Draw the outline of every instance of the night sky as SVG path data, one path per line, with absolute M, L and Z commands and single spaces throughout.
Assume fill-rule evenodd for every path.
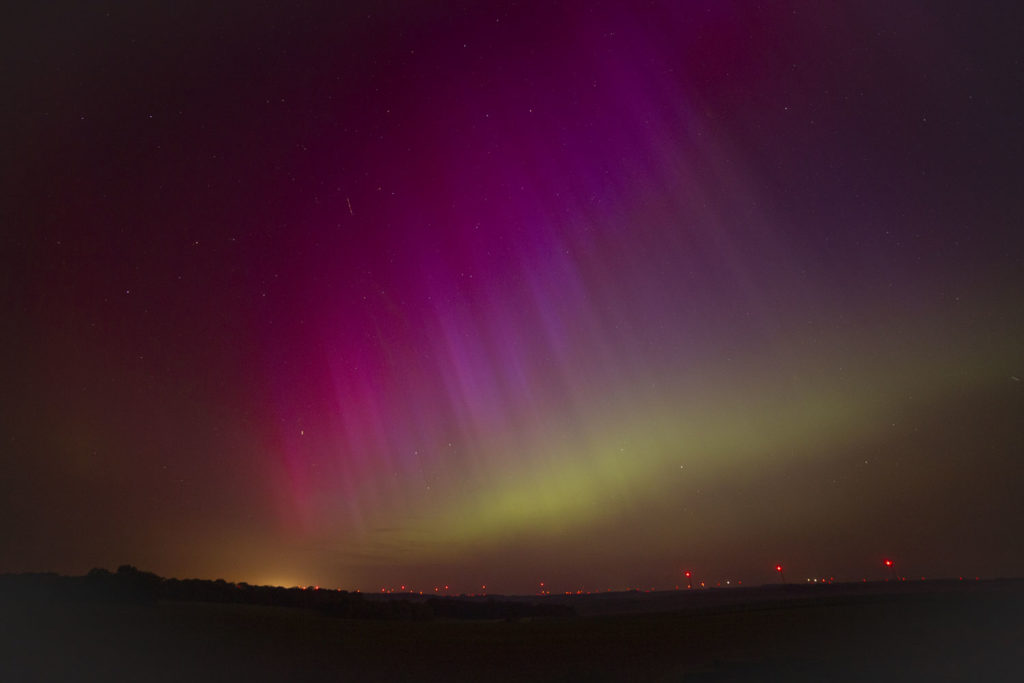
M 128 563 L 165 575 L 380 591 L 381 587 L 505 592 L 675 586 L 684 567 L 704 581 L 769 582 L 782 561 L 789 577 L 886 578 L 885 556 L 907 576 L 1024 576 L 1024 52 L 1018 3 L 627 1 L 596 2 L 42 3 L 5 17 L 0 40 L 0 314 L 0 571 L 84 571 Z

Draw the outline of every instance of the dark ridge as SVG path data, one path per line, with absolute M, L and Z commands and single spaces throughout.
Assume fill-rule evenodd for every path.
M 545 603 L 541 604 L 492 598 L 471 600 L 454 597 L 432 597 L 424 599 L 412 595 L 390 596 L 386 599 L 367 599 L 360 593 L 331 589 L 261 586 L 217 580 L 164 578 L 130 565 L 122 565 L 115 573 L 99 567 L 82 576 L 65 576 L 53 573 L 12 574 L 0 575 L 0 601 L 12 604 L 104 602 L 143 605 L 161 602 L 195 602 L 267 606 L 311 610 L 327 616 L 354 619 L 400 620 L 461 619 L 490 620 L 575 616 L 575 610 L 567 605 Z

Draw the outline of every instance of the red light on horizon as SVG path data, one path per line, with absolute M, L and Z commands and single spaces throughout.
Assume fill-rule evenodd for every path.
M 781 564 L 777 564 L 775 567 L 775 569 L 776 571 L 781 573 L 783 570 L 783 568 Z
M 692 575 L 690 571 L 686 571 L 683 575 L 687 578 L 691 578 Z
M 884 565 L 888 567 L 892 567 L 894 562 L 890 559 L 884 559 L 883 561 Z

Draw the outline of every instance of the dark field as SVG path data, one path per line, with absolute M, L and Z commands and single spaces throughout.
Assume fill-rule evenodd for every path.
M 252 605 L 161 601 L 154 604 L 28 599 L 8 594 L 0 600 L 0 680 L 4 681 L 379 680 L 659 680 L 1024 681 L 1024 583 L 1017 581 L 979 582 L 935 582 L 924 583 L 750 589 L 692 594 L 669 593 L 581 596 L 570 601 L 581 616 L 481 621 L 476 620 L 350 619 L 327 616 L 312 610 Z

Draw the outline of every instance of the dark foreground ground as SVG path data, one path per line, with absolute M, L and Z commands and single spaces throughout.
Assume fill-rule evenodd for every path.
M 235 681 L 528 680 L 597 681 L 605 680 L 782 681 L 1024 681 L 1024 583 L 1017 581 L 858 586 L 822 586 L 813 591 L 770 589 L 683 596 L 672 593 L 580 597 L 573 600 L 579 616 L 485 621 L 436 619 L 426 621 L 337 618 L 309 610 L 267 606 L 159 601 L 153 604 L 0 598 L 0 681 Z

